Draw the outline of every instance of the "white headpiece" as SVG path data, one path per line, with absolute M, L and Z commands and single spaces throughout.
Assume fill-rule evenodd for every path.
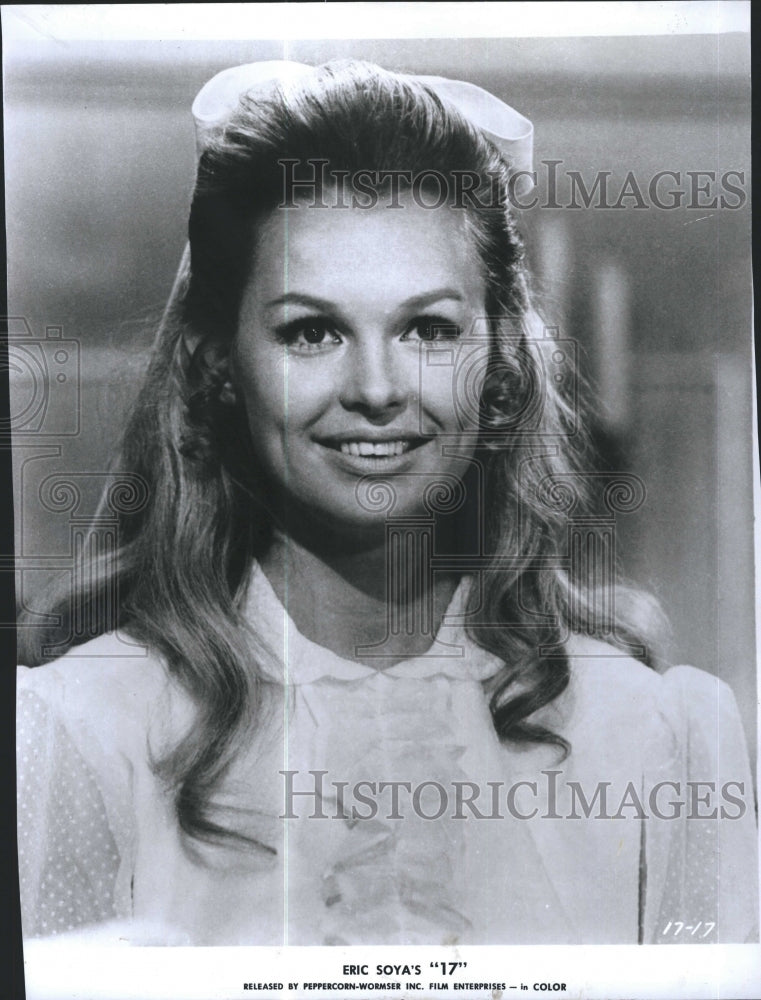
M 486 135 L 510 162 L 512 173 L 522 172 L 521 181 L 528 181 L 527 175 L 532 169 L 533 143 L 533 127 L 531 122 L 511 107 L 487 91 L 468 82 L 433 76 L 412 76 L 417 80 L 431 88 L 445 104 L 450 104 Z M 235 110 L 242 95 L 252 91 L 265 93 L 279 87 L 285 91 L 313 71 L 312 66 L 290 61 L 263 61 L 234 67 L 221 71 L 204 85 L 193 102 L 192 111 L 195 123 L 197 148 L 199 155 L 205 147 L 209 137 L 221 127 Z

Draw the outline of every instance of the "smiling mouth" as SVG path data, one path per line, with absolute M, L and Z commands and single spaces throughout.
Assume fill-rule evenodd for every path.
M 323 441 L 324 445 L 345 455 L 349 456 L 367 458 L 386 458 L 400 456 L 425 444 L 428 438 L 421 438 L 376 441 L 361 440 Z

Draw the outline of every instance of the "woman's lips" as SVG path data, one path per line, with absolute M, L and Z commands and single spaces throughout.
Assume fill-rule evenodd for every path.
M 428 442 L 432 438 L 417 435 L 394 438 L 390 437 L 381 439 L 365 438 L 358 436 L 354 438 L 318 438 L 317 442 L 325 447 L 341 452 L 347 455 L 370 457 L 375 456 L 384 457 L 404 454 Z
M 387 466 L 430 441 L 431 438 L 422 437 L 376 440 L 358 439 L 323 439 L 318 442 L 325 447 L 337 453 L 354 464 L 358 464 L 366 469 Z
M 400 455 L 410 449 L 410 442 L 406 440 L 375 442 L 358 440 L 358 441 L 340 442 L 340 449 L 342 453 L 357 456 L 389 456 Z

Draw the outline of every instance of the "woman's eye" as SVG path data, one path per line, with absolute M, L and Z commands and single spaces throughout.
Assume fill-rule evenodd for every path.
M 312 318 L 293 321 L 278 329 L 277 334 L 279 339 L 286 344 L 302 350 L 317 349 L 342 342 L 332 322 L 326 319 Z
M 404 339 L 425 341 L 426 342 L 458 339 L 461 334 L 461 329 L 457 324 L 443 317 L 437 316 L 423 316 L 415 319 L 404 335 Z

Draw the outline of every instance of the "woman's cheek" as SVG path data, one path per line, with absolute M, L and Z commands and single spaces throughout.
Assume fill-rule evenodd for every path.
M 490 363 L 490 349 L 486 338 L 471 342 L 459 343 L 449 351 L 436 351 L 434 364 L 429 363 L 424 367 L 421 385 L 424 408 L 434 413 L 450 434 L 478 435 L 481 421 L 481 397 Z
M 282 348 L 247 352 L 236 359 L 235 368 L 238 375 L 237 386 L 242 395 L 248 414 L 271 419 L 286 410 L 288 377 L 287 358 Z
M 458 397 L 457 387 L 453 377 L 455 370 L 453 365 L 430 367 L 425 370 L 421 379 L 421 416 L 424 421 L 426 412 L 435 418 L 436 423 L 449 433 L 457 433 L 463 429 L 463 408 Z

